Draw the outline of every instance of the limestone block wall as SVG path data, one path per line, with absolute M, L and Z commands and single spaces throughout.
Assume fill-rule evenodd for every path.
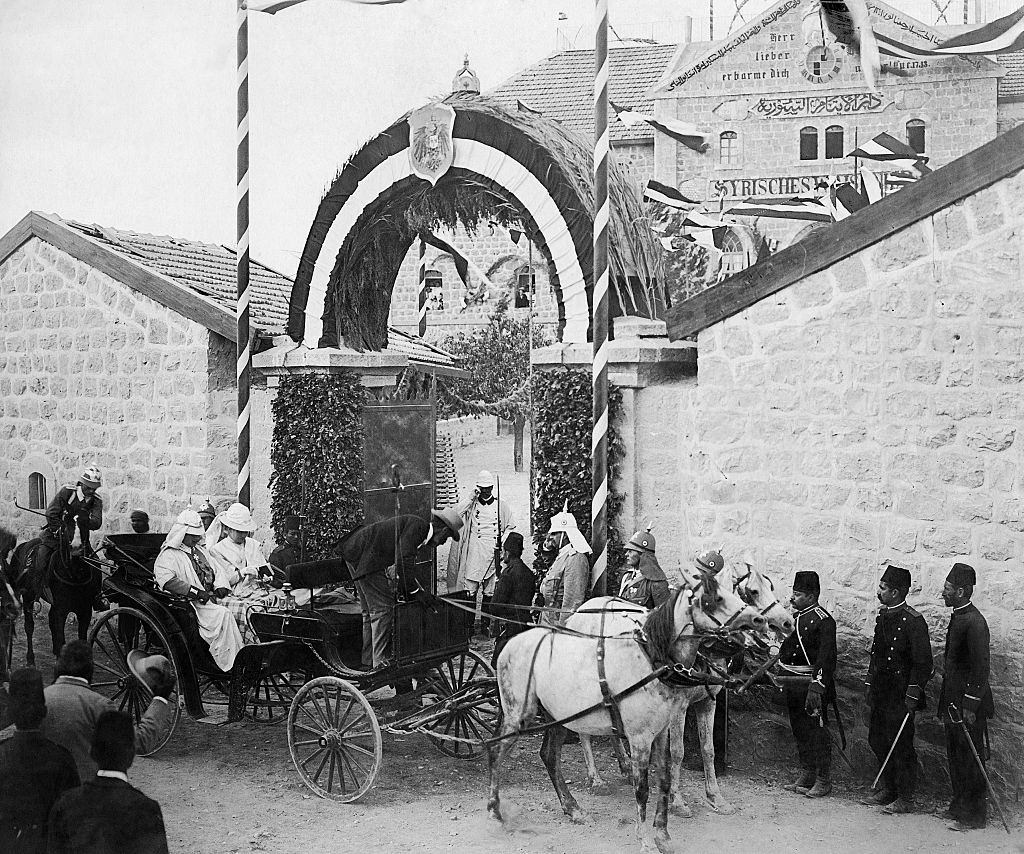
M 13 498 L 25 495 L 29 473 L 45 462 L 53 472 L 47 484 L 49 498 L 64 484 L 75 481 L 85 465 L 98 464 L 104 475 L 105 520 L 100 534 L 129 530 L 128 513 L 137 506 L 150 512 L 153 530 L 166 530 L 176 512 L 196 495 L 218 497 L 225 474 L 234 469 L 234 456 L 220 431 L 226 412 L 209 408 L 220 393 L 222 371 L 233 370 L 234 356 L 223 347 L 201 326 L 35 237 L 19 248 L 0 267 L 0 518 L 24 537 L 38 529 L 38 518 L 14 509 Z
M 273 426 L 272 406 L 277 389 L 276 379 L 257 376 L 250 395 L 251 409 L 251 443 L 250 454 L 251 476 L 251 498 L 252 512 L 258 528 L 254 536 L 263 543 L 265 555 L 269 555 L 275 544 L 273 531 L 270 525 L 271 513 L 271 502 L 270 479 L 273 472 L 270 455 Z
M 1018 173 L 711 327 L 698 335 L 698 379 L 684 387 L 679 410 L 669 416 L 679 429 L 681 523 L 700 545 L 724 545 L 727 557 L 746 553 L 786 587 L 797 569 L 816 569 L 823 578 L 823 600 L 840 624 L 841 679 L 853 690 L 863 675 L 877 608 L 874 591 L 886 561 L 909 567 L 915 580 L 908 600 L 927 617 L 939 669 L 948 612 L 938 598 L 947 570 L 958 559 L 974 565 L 980 576 L 975 601 L 988 620 L 992 637 L 992 681 L 998 716 L 992 725 L 993 768 L 1010 792 L 1017 792 L 1024 760 L 1024 448 L 1024 202 L 1024 176 Z M 934 780 L 945 774 L 940 730 L 930 714 L 920 724 L 929 747 L 923 759 Z M 849 710 L 859 719 L 864 707 L 852 693 Z M 930 690 L 932 710 L 940 679 L 934 679 Z

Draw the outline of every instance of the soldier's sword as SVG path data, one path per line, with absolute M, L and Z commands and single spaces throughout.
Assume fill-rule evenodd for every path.
M 872 790 L 877 789 L 878 783 L 884 771 L 894 752 L 896 746 L 912 714 L 909 710 L 905 716 L 896 735 L 885 759 L 872 785 Z
M 949 718 L 960 726 L 968 743 L 979 770 L 985 781 L 988 792 L 996 808 L 1005 830 L 1009 835 L 1010 831 L 1003 810 L 991 783 L 966 724 L 955 705 L 949 703 Z
M 771 657 L 748 678 L 737 690 L 737 694 L 741 694 L 755 682 L 763 676 L 772 666 L 780 660 L 781 652 Z
M 838 737 L 829 727 L 823 725 L 823 721 L 821 725 L 828 735 L 829 738 L 853 774 L 859 777 L 860 773 L 854 766 L 842 747 Z

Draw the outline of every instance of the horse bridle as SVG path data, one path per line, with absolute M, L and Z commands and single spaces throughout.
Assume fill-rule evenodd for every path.
M 754 600 L 755 596 L 749 588 L 740 589 L 740 586 L 751 577 L 753 570 L 748 564 L 748 570 L 744 576 L 734 579 L 733 590 L 747 606 L 752 608 L 756 608 Z M 773 601 L 763 608 L 757 609 L 759 615 L 765 617 L 773 609 L 778 606 L 781 607 L 781 603 L 776 597 Z M 774 592 L 774 584 L 768 575 L 763 576 L 768 581 Z

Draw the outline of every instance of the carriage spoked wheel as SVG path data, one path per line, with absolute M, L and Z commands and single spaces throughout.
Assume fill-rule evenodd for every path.
M 134 676 L 127 663 L 127 654 L 136 648 L 147 655 L 162 654 L 171 661 L 173 671 L 176 677 L 178 669 L 166 634 L 152 618 L 136 608 L 117 607 L 102 614 L 89 632 L 88 641 L 93 651 L 94 677 L 90 687 L 117 703 L 119 709 L 129 714 L 137 725 L 154 697 L 148 688 Z M 180 706 L 173 702 L 170 725 L 159 742 L 150 752 L 138 755 L 147 756 L 155 754 L 169 741 L 180 717 Z
M 299 689 L 306 681 L 304 673 L 300 672 L 285 672 L 263 674 L 247 695 L 243 715 L 250 721 L 267 724 L 276 724 L 287 718 L 291 703 Z
M 382 740 L 380 728 L 372 708 L 363 694 L 351 682 L 332 676 L 324 676 L 312 680 L 301 687 L 293 698 L 288 714 L 288 745 L 293 762 L 306 786 L 320 796 L 341 802 L 351 802 L 360 798 L 371 788 L 382 762 Z
M 499 715 L 499 703 L 493 687 L 481 684 L 479 690 L 468 693 L 454 701 L 444 714 L 435 716 L 425 725 L 438 734 L 476 741 L 487 738 L 495 732 Z M 480 682 L 494 676 L 494 672 L 487 660 L 473 649 L 456 655 L 434 668 L 426 678 L 426 692 L 436 694 L 441 702 L 476 681 Z M 435 737 L 428 734 L 432 743 L 442 753 L 460 759 L 475 759 L 485 752 L 487 748 L 478 744 Z

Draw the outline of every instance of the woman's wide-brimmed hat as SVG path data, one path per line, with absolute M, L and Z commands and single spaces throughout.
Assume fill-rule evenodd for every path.
M 219 518 L 222 526 L 247 533 L 253 533 L 256 529 L 256 525 L 253 519 L 250 511 L 245 505 L 236 502 L 221 514 Z

